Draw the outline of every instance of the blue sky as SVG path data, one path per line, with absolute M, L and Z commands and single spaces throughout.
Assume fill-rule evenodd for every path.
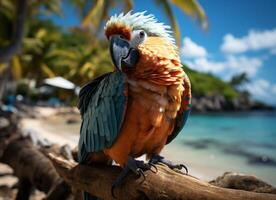
M 235 1 L 229 0 L 199 0 L 208 17 L 209 23 L 209 30 L 206 32 L 202 31 L 196 23 L 184 14 L 177 7 L 173 6 L 173 10 L 180 26 L 182 36 L 181 59 L 191 67 L 199 71 L 210 72 L 226 80 L 235 74 L 246 72 L 252 80 L 251 83 L 245 86 L 253 95 L 254 97 L 271 103 L 276 104 L 276 7 L 276 0 L 239 0 Z M 159 20 L 168 24 L 168 20 L 159 7 L 151 1 L 134 0 L 134 12 L 147 10 L 150 13 L 154 14 Z M 66 27 L 79 24 L 79 19 L 74 9 L 64 4 L 64 18 L 60 18 L 54 17 L 55 22 L 60 25 Z M 113 12 L 121 12 L 118 8 Z

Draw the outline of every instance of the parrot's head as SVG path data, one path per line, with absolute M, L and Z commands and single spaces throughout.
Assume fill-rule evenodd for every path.
M 145 12 L 141 12 L 135 13 L 129 12 L 125 14 L 121 13 L 121 14 L 112 16 L 107 22 L 105 28 L 105 34 L 110 43 L 110 51 L 113 62 L 117 70 L 125 72 L 135 73 L 138 76 L 145 78 L 149 78 L 158 71 L 166 74 L 168 72 L 167 68 L 174 68 L 176 64 L 180 66 L 180 61 L 177 47 L 176 47 L 174 38 L 171 36 L 172 32 L 170 26 L 166 25 L 157 21 L 153 15 L 145 15 Z

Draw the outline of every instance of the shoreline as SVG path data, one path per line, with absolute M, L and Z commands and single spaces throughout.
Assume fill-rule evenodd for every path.
M 166 146 L 162 152 L 162 155 L 168 159 L 176 163 L 182 163 L 186 165 L 191 175 L 206 181 L 210 181 L 222 175 L 223 173 L 228 171 L 237 172 L 254 175 L 263 179 L 271 184 L 276 184 L 276 178 L 274 179 L 269 176 L 275 169 L 264 166 L 268 173 L 263 173 L 260 166 L 255 166 L 247 165 L 243 158 L 233 155 L 226 154 L 218 149 L 209 148 L 201 149 L 197 149 L 183 143 L 183 141 L 188 141 L 193 134 L 191 133 L 182 139 L 180 134 L 179 139 Z M 35 108 L 38 117 L 36 119 L 32 118 L 22 118 L 22 128 L 26 130 L 34 130 L 41 138 L 47 138 L 50 142 L 57 143 L 61 145 L 67 144 L 72 148 L 76 147 L 78 143 L 78 139 L 80 124 L 80 117 L 76 110 L 69 110 L 66 108 L 57 109 L 51 108 Z M 68 123 L 68 121 L 75 121 L 72 123 Z

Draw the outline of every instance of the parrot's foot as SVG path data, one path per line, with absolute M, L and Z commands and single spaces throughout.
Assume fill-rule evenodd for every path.
M 134 173 L 140 177 L 142 176 L 143 178 L 143 180 L 145 180 L 145 176 L 143 171 L 148 170 L 150 170 L 150 164 L 144 163 L 144 161 L 136 160 L 134 158 L 130 157 L 129 158 L 123 170 L 119 175 L 115 181 L 112 185 L 112 187 L 111 192 L 113 197 L 115 198 L 114 192 L 115 188 L 120 187 L 125 179 L 129 172 L 133 172 Z
M 179 169 L 177 170 L 185 169 L 187 175 L 188 173 L 188 168 L 183 164 L 175 164 L 172 162 L 168 160 L 167 160 L 163 157 L 159 155 L 155 155 L 149 160 L 149 164 L 154 165 L 158 163 L 162 163 L 169 167 L 169 168 L 174 169 Z

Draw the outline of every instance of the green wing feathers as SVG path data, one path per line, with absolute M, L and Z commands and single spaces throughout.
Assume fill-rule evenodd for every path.
M 81 112 L 83 121 L 82 122 L 80 133 L 79 148 L 79 162 L 85 162 L 89 152 L 98 152 L 104 149 L 109 147 L 113 144 L 117 137 L 124 119 L 125 112 L 127 104 L 127 91 L 126 76 L 121 72 L 113 72 L 104 75 L 96 79 L 90 83 L 85 86 L 80 93 L 80 97 L 79 108 Z

